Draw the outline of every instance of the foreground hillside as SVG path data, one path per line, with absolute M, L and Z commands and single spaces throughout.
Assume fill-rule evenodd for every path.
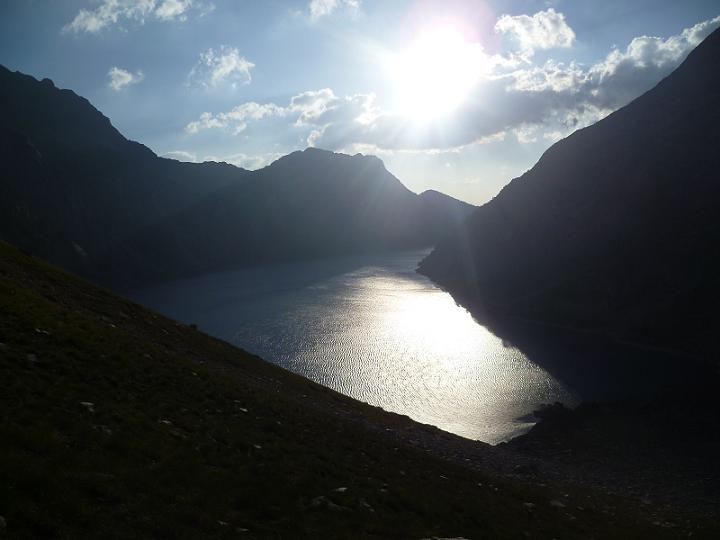
M 678 69 L 649 92 L 594 125 L 578 131 L 551 147 L 532 169 L 506 186 L 496 198 L 476 211 L 456 236 L 447 239 L 421 264 L 421 271 L 469 303 L 489 310 L 560 325 L 601 332 L 631 340 L 683 350 L 716 358 L 719 343 L 714 329 L 719 321 L 717 306 L 720 299 L 720 230 L 717 211 L 720 200 L 720 153 L 716 150 L 720 134 L 720 30 L 715 31 L 693 51 Z
M 202 538 L 336 538 L 379 537 L 414 538 L 463 536 L 467 538 L 673 538 L 677 532 L 652 523 L 651 513 L 622 498 L 601 496 L 585 490 L 496 476 L 490 463 L 507 461 L 497 451 L 360 403 L 287 372 L 195 330 L 162 317 L 42 263 L 0 243 L 0 373 L 3 383 L 0 401 L 0 532 L 11 538 Z M 702 524 L 693 523 L 695 537 L 701 536 Z

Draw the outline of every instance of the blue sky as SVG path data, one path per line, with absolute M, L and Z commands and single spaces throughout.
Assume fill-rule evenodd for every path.
M 375 154 L 412 190 L 436 189 L 475 203 L 485 202 L 512 178 L 527 170 L 554 141 L 622 106 L 669 74 L 696 44 L 720 24 L 717 0 L 604 0 L 486 0 L 264 0 L 4 0 L 0 6 L 0 63 L 11 69 L 54 80 L 58 86 L 73 89 L 100 109 L 126 136 L 146 144 L 158 154 L 185 160 L 223 160 L 249 168 L 258 168 L 291 151 L 312 145 L 331 150 Z

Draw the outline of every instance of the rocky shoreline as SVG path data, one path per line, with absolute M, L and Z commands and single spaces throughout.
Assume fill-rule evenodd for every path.
M 539 421 L 528 433 L 496 446 L 469 440 L 444 432 L 432 426 L 420 425 L 402 417 L 392 426 L 367 426 L 380 431 L 395 444 L 409 443 L 436 457 L 503 479 L 520 480 L 544 489 L 551 485 L 556 496 L 546 502 L 567 511 L 568 515 L 592 506 L 611 517 L 621 508 L 643 517 L 658 527 L 672 530 L 680 537 L 703 537 L 709 530 L 720 531 L 720 465 L 716 460 L 720 447 L 718 404 L 706 398 L 675 400 L 667 399 L 641 403 L 624 403 L 582 404 L 573 411 L 557 403 L 537 412 Z

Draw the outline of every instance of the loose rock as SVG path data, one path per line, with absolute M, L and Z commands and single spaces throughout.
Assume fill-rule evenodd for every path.
M 79 403 L 81 404 L 80 405 L 84 407 L 88 412 L 93 413 L 95 412 L 94 406 L 95 406 L 93 402 L 83 401 Z
M 310 508 L 318 508 L 323 506 L 333 511 L 342 511 L 347 509 L 343 507 L 334 503 L 324 496 L 319 496 L 315 498 L 310 502 Z
M 111 428 L 110 428 L 106 425 L 94 425 L 93 428 L 98 431 L 99 431 L 105 435 L 109 436 L 113 433 Z

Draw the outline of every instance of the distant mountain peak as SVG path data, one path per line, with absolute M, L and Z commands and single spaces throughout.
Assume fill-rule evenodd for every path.
M 439 191 L 435 189 L 428 189 L 418 194 L 422 197 L 429 197 L 427 198 L 433 197 L 444 198 L 460 200 L 456 198 Z M 463 200 L 459 202 L 464 202 Z
M 335 166 L 356 167 L 358 163 L 363 163 L 363 169 L 371 167 L 381 173 L 393 176 L 387 170 L 382 160 L 376 156 L 359 154 L 351 155 L 313 147 L 308 147 L 305 149 L 292 152 L 278 159 L 265 168 L 278 168 L 300 164 L 314 164 L 318 166 L 322 166 L 331 165 Z
M 461 205 L 468 209 L 474 209 L 476 206 L 457 198 L 434 189 L 429 189 L 420 193 L 419 196 L 421 200 L 425 200 L 432 201 L 437 203 L 446 204 Z

